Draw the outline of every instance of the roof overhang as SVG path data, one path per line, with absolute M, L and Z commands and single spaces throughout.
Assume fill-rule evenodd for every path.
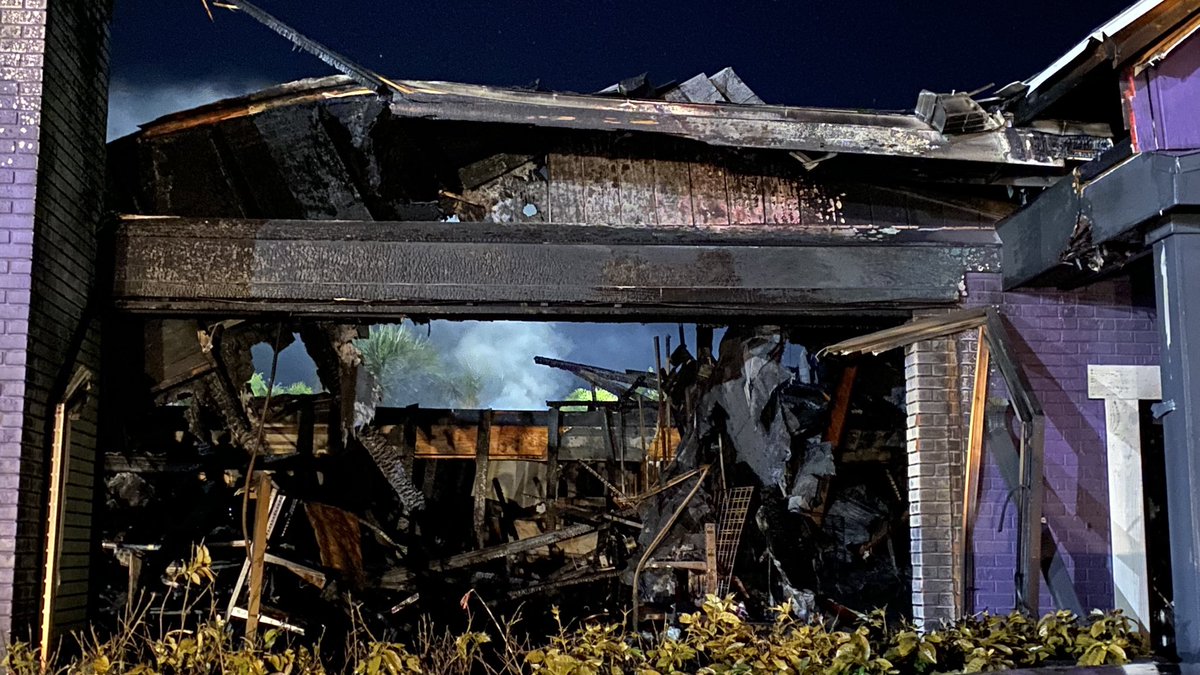
M 1024 90 L 1013 109 L 1016 124 L 1024 124 L 1030 121 L 1073 89 L 1085 78 L 1106 64 L 1114 70 L 1128 63 L 1161 41 L 1163 37 L 1200 15 L 1200 0 L 1140 0 L 1127 8 L 1099 27 L 1046 68 L 1024 82 Z
M 1172 212 L 1200 207 L 1200 152 L 1180 153 L 1153 152 L 1133 155 L 1092 175 L 1086 166 L 1075 171 L 1071 180 L 1065 179 L 1043 193 L 1032 203 L 999 223 L 997 229 L 1002 242 L 1002 267 L 1006 287 L 1041 284 L 1067 273 L 1086 274 L 1087 270 L 1068 265 L 1067 259 L 1081 259 L 1074 255 L 1084 248 L 1100 249 L 1118 242 L 1139 250 L 1145 246 L 1144 233 Z
M 391 111 L 396 117 L 516 125 L 546 128 L 663 134 L 715 146 L 804 152 L 960 161 L 1048 169 L 1063 169 L 1068 162 L 1089 161 L 1113 146 L 1110 138 L 1079 133 L 1061 134 L 1030 128 L 1003 127 L 974 133 L 943 134 L 912 114 L 787 106 L 713 104 L 634 99 L 606 96 L 546 92 L 447 82 L 388 80 Z M 161 118 L 142 126 L 142 135 L 151 138 L 288 106 L 377 94 L 344 76 L 297 81 L 237 99 L 225 100 Z
M 732 105 L 545 92 L 455 83 L 389 79 L 310 39 L 247 0 L 228 0 L 223 6 L 241 11 L 336 69 L 362 88 L 343 91 L 341 95 L 377 94 L 390 102 L 393 114 L 407 117 L 573 129 L 656 133 L 685 138 L 715 146 L 809 152 L 937 159 L 1059 169 L 1071 161 L 1088 161 L 1113 146 L 1110 138 L 1077 133 L 1063 134 L 1006 125 L 971 133 L 945 134 L 911 113 L 875 112 L 751 104 Z M 173 116 L 172 124 L 150 123 L 143 132 L 152 135 L 199 119 L 213 120 L 211 108 L 203 115 Z M 279 105 L 261 98 L 244 107 L 233 101 L 216 110 L 217 115 L 253 114 L 261 105 Z M 290 96 L 311 101 L 314 93 L 292 90 Z

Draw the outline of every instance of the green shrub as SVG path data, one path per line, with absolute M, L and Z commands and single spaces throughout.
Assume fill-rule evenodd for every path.
M 679 628 L 655 635 L 633 632 L 621 623 L 592 623 L 570 628 L 563 626 L 539 648 L 527 648 L 514 637 L 515 620 L 504 625 L 487 610 L 496 634 L 473 631 L 436 635 L 428 625 L 423 626 L 412 646 L 376 640 L 363 629 L 357 629 L 347 648 L 345 671 L 361 675 L 447 675 L 532 673 L 558 675 L 699 673 L 703 674 L 788 673 L 799 675 L 883 675 L 994 671 L 1070 660 L 1080 665 L 1122 664 L 1145 653 L 1144 643 L 1133 622 L 1119 612 L 1095 612 L 1084 620 L 1063 610 L 1034 621 L 1016 612 L 1005 616 L 977 615 L 925 633 L 907 624 L 889 624 L 881 611 L 862 616 L 855 625 L 842 628 L 797 622 L 782 605 L 772 626 L 745 621 L 733 599 L 709 596 L 698 613 L 680 615 Z M 128 621 L 124 631 L 109 639 L 83 641 L 81 654 L 53 671 L 42 671 L 40 653 L 23 642 L 9 646 L 2 665 L 10 672 L 19 675 L 59 672 L 74 675 L 173 675 L 209 673 L 324 675 L 327 671 L 319 647 L 287 644 L 276 631 L 268 631 L 256 644 L 244 640 L 218 617 L 193 627 L 163 628 L 153 634 L 141 616 Z M 190 590 L 194 586 L 204 589 L 211 580 L 206 551 L 200 546 L 190 562 L 178 564 L 168 576 Z M 468 614 L 473 592 L 462 599 Z

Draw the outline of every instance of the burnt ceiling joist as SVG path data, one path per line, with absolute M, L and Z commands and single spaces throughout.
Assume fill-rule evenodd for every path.
M 895 311 L 954 303 L 963 271 L 994 268 L 1000 252 L 994 242 L 841 243 L 800 235 L 762 240 L 679 232 L 669 237 L 646 231 L 551 225 L 508 227 L 445 223 L 317 221 L 273 221 L 141 217 L 122 221 L 117 235 L 114 301 L 125 310 L 167 314 L 200 311 L 243 315 L 275 311 L 313 316 L 434 314 L 491 317 L 531 315 L 662 316 L 767 315 L 854 309 Z

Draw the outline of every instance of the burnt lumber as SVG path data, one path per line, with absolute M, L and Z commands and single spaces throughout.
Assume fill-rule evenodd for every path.
M 790 245 L 788 236 L 760 242 L 691 232 L 667 238 L 648 230 L 610 229 L 597 241 L 601 228 L 566 228 L 528 223 L 494 232 L 479 224 L 366 223 L 142 218 L 122 221 L 116 239 L 120 264 L 114 286 L 114 302 L 123 309 L 147 311 L 217 311 L 244 316 L 263 311 L 292 311 L 330 315 L 352 312 L 369 316 L 430 312 L 469 313 L 477 317 L 516 316 L 542 312 L 535 303 L 551 303 L 580 314 L 677 314 L 697 311 L 778 314 L 851 306 L 889 310 L 955 301 L 962 272 L 995 255 L 994 246 L 874 244 Z M 219 279 L 210 274 L 212 268 L 225 271 Z
M 409 512 L 417 512 L 425 508 L 425 501 L 423 495 L 415 486 L 411 476 L 406 469 L 404 456 L 400 448 L 395 445 L 384 435 L 373 429 L 366 429 L 356 435 L 357 437 L 385 478 L 392 487 L 404 508 Z
M 961 521 L 962 535 L 959 540 L 962 549 L 960 555 L 961 565 L 960 580 L 961 606 L 966 613 L 972 611 L 974 582 L 973 545 L 973 535 L 978 508 L 982 461 L 990 363 L 990 351 L 986 337 L 986 327 L 982 326 L 977 331 L 976 353 L 967 439 L 967 453 L 964 476 L 962 517 Z
M 475 458 L 475 471 L 473 491 L 474 501 L 473 518 L 477 547 L 483 550 L 487 541 L 487 532 L 485 528 L 486 506 L 488 487 L 488 473 L 490 438 L 492 422 L 492 415 L 490 410 L 484 412 L 478 427 Z
M 265 559 L 271 509 L 273 486 L 270 476 L 264 472 L 259 474 L 255 497 L 255 518 L 252 544 L 248 551 L 248 557 L 250 568 L 247 614 L 245 632 L 247 639 L 252 643 L 257 642 L 257 631 L 261 608 Z
M 583 536 L 596 531 L 594 525 L 578 524 L 524 539 L 457 555 L 441 560 L 429 562 L 426 568 L 427 572 L 442 572 L 464 568 L 523 553 Z M 377 586 L 382 589 L 393 590 L 408 588 L 408 583 L 416 576 L 416 571 L 405 568 L 396 568 L 383 573 Z

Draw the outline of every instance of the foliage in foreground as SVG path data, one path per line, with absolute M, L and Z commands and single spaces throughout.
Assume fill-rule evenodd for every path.
M 971 617 L 923 634 L 906 625 L 888 625 L 880 611 L 864 617 L 853 627 L 833 628 L 796 622 L 782 606 L 774 626 L 746 623 L 733 600 L 710 596 L 700 612 L 681 616 L 682 628 L 653 637 L 632 633 L 620 624 L 592 624 L 571 628 L 563 627 L 542 647 L 531 650 L 514 637 L 514 621 L 502 626 L 491 614 L 494 635 L 470 630 L 460 635 L 438 635 L 426 627 L 411 646 L 374 640 L 363 632 L 348 644 L 344 672 L 366 675 L 501 673 L 543 673 L 547 675 L 698 673 L 793 673 L 801 675 L 877 675 L 991 671 L 1073 661 L 1081 665 L 1121 664 L 1145 653 L 1132 621 L 1118 612 L 1093 614 L 1084 620 L 1065 610 L 1034 620 L 1019 614 Z M 195 628 L 170 630 L 154 637 L 143 623 L 131 624 L 122 634 L 106 641 L 92 640 L 83 644 L 83 654 L 56 671 L 83 675 L 217 673 L 316 675 L 334 671 L 317 647 L 288 645 L 272 630 L 256 647 L 243 642 L 233 628 L 216 618 Z M 43 674 L 38 653 L 25 644 L 14 644 L 3 661 L 8 671 L 20 675 Z

